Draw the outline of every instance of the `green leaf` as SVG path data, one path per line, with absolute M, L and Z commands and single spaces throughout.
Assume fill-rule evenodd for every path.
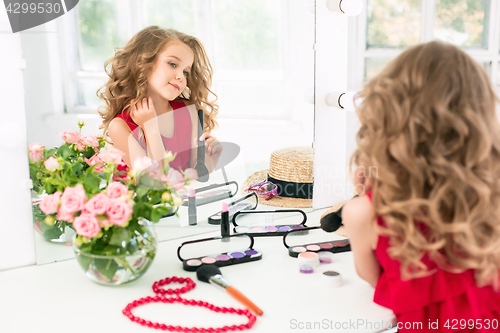
M 113 245 L 119 247 L 123 247 L 122 244 L 124 241 L 126 245 L 130 238 L 130 235 L 127 229 L 118 227 L 115 227 L 113 233 L 109 242 L 110 245 Z
M 86 255 L 79 254 L 77 257 L 78 262 L 82 268 L 86 271 L 93 260 L 93 258 Z
M 96 193 L 99 191 L 99 187 L 100 181 L 98 177 L 89 172 L 87 172 L 85 176 L 84 183 L 85 190 L 90 193 Z
M 157 210 L 158 209 L 155 209 L 151 211 L 151 218 L 150 216 L 151 221 L 155 223 L 159 221 L 162 216 L 161 215 Z
M 93 148 L 89 149 L 83 152 L 83 156 L 88 159 L 89 159 L 96 154 L 95 153 L 95 152 Z
M 58 157 L 62 157 L 63 159 L 67 159 L 71 152 L 70 151 L 69 147 L 67 145 L 63 145 L 58 149 L 57 154 Z
M 43 220 L 40 224 L 40 229 L 42 230 L 43 234 L 42 236 L 46 239 L 57 239 L 62 235 L 64 231 L 64 227 L 61 227 L 57 225 L 59 224 L 55 224 L 52 226 L 47 225 Z
M 72 166 L 72 171 L 76 176 L 80 175 L 83 168 L 83 165 L 80 163 L 78 163 Z
M 138 187 L 136 191 L 137 196 L 142 202 L 142 198 L 147 195 L 147 194 L 149 191 L 149 189 L 141 187 Z
M 58 148 L 51 148 L 53 149 L 46 150 L 44 154 L 44 159 L 46 159 L 53 155 L 55 151 L 56 153 L 57 149 Z
M 170 213 L 171 211 L 172 210 L 164 206 L 159 206 L 154 209 L 162 216 L 164 216 Z
M 95 261 L 95 265 L 98 271 L 105 276 L 106 276 L 111 282 L 115 274 L 118 269 L 118 265 L 115 261 L 114 259 L 97 259 L 96 257 Z

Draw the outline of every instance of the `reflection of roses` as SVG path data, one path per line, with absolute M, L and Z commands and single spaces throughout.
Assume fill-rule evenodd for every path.
M 196 170 L 192 168 L 187 168 L 184 172 L 185 176 L 193 180 L 198 178 L 198 174 Z
M 74 217 L 74 214 L 72 213 L 66 212 L 60 209 L 56 217 L 56 219 L 61 221 L 72 222 Z
M 109 206 L 109 198 L 103 193 L 98 193 L 89 200 L 84 206 L 85 210 L 94 215 L 99 215 L 104 214 L 107 210 Z
M 82 140 L 81 140 L 77 143 L 76 148 L 77 150 L 81 152 L 86 150 L 87 146 L 84 144 Z
M 44 157 L 44 153 L 42 151 L 38 150 L 30 150 L 28 153 L 29 159 L 33 162 L 38 162 L 42 161 Z
M 62 133 L 58 133 L 56 134 L 60 135 L 63 140 L 68 143 L 77 144 L 80 138 L 80 133 L 79 133 L 75 131 L 65 131 Z
M 132 215 L 132 208 L 125 202 L 119 199 L 110 199 L 110 205 L 107 211 L 107 214 L 110 222 L 115 225 L 122 226 L 129 221 Z
M 113 148 L 109 150 L 102 153 L 101 156 L 102 160 L 103 160 L 108 163 L 122 164 L 122 158 L 125 154 L 121 151 L 115 148 Z
M 48 215 L 53 214 L 57 212 L 58 211 L 59 203 L 61 196 L 62 192 L 58 191 L 53 194 L 46 196 L 39 205 L 39 207 L 44 214 Z
M 162 178 L 162 180 L 166 181 L 168 185 L 173 187 L 177 190 L 181 189 L 184 187 L 185 181 L 184 177 L 179 171 L 174 169 L 175 168 L 170 168 L 166 177 L 167 178 Z
M 77 234 L 83 236 L 90 238 L 97 236 L 101 230 L 101 229 L 97 220 L 93 215 L 86 213 L 82 213 L 80 216 L 76 217 L 73 223 L 73 226 Z
M 56 170 L 60 168 L 60 165 L 57 159 L 53 157 L 49 157 L 44 163 L 46 169 L 50 172 L 54 170 Z
M 31 151 L 44 149 L 46 146 L 40 143 L 36 142 L 33 143 L 28 145 L 28 150 L 32 150 Z
M 106 193 L 109 198 L 118 198 L 122 195 L 127 193 L 128 191 L 128 187 L 123 184 L 119 182 L 112 182 L 112 183 L 108 185 L 106 189 Z
M 66 187 L 63 194 L 61 198 L 61 206 L 60 210 L 66 213 L 74 213 L 79 211 L 83 209 L 86 199 L 87 199 L 85 191 L 82 185 L 80 183 L 75 187 Z

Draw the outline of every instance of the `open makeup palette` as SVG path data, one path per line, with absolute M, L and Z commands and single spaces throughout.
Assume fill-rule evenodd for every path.
M 308 227 L 301 230 L 292 230 L 283 237 L 283 244 L 288 250 L 291 257 L 298 257 L 299 254 L 307 251 L 314 252 L 320 252 L 325 251 L 335 253 L 350 251 L 351 247 L 348 239 L 332 240 L 332 234 L 324 231 L 318 226 L 314 227 Z M 307 233 L 303 232 L 307 230 Z
M 243 197 L 228 204 L 229 221 L 231 221 L 232 217 L 237 213 L 241 211 L 248 210 L 255 210 L 258 204 L 258 196 L 254 193 L 249 193 Z M 208 217 L 208 223 L 214 225 L 220 225 L 221 221 L 221 211 L 212 215 Z
M 241 211 L 236 213 L 231 220 L 234 227 L 233 231 L 235 234 L 244 233 L 250 234 L 255 237 L 268 236 L 282 236 L 293 230 L 304 230 L 306 227 L 307 215 L 301 210 L 295 210 L 256 211 Z
M 181 244 L 177 250 L 177 254 L 183 265 L 183 269 L 187 271 L 195 271 L 203 265 L 214 265 L 221 267 L 259 260 L 263 257 L 260 251 L 253 248 L 254 240 L 252 236 L 247 234 L 241 234 L 239 235 L 231 235 L 226 237 L 218 236 L 210 238 L 188 241 Z

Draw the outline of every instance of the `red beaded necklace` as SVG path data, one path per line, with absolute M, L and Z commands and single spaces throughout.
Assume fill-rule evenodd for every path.
M 172 278 L 168 278 L 157 281 L 152 285 L 153 291 L 158 295 L 153 297 L 149 296 L 134 301 L 128 304 L 122 312 L 126 316 L 132 321 L 147 327 L 164 330 L 182 332 L 204 332 L 217 333 L 231 331 L 250 329 L 256 321 L 256 317 L 248 310 L 223 307 L 219 307 L 204 301 L 189 300 L 181 298 L 179 294 L 187 292 L 195 287 L 196 283 L 190 278 L 185 278 L 173 276 Z M 188 305 L 204 307 L 214 312 L 233 313 L 240 315 L 245 315 L 248 319 L 248 323 L 239 325 L 225 326 L 217 328 L 211 328 L 185 327 L 162 324 L 145 320 L 133 315 L 131 311 L 134 308 L 143 304 L 151 303 L 152 302 L 172 303 L 179 302 Z M 159 287 L 172 283 L 170 282 L 186 283 L 185 287 L 174 289 L 161 289 Z M 171 295 L 176 294 L 176 297 L 164 297 L 165 294 Z

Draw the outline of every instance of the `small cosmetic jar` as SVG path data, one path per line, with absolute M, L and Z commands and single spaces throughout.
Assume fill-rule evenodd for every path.
M 304 264 L 300 266 L 300 273 L 309 274 L 314 272 L 313 266 L 312 268 L 310 265 Z
M 324 251 L 319 251 L 321 252 L 317 252 L 319 259 L 320 263 L 327 264 L 332 263 L 334 254 L 330 252 Z
M 342 277 L 339 272 L 333 271 L 326 271 L 322 273 L 322 281 L 323 279 L 325 285 L 329 287 L 338 287 L 342 286 L 343 282 Z
M 320 263 L 319 257 L 317 253 L 306 251 L 307 252 L 303 252 L 298 255 L 298 261 L 299 267 L 303 265 L 308 265 L 314 268 L 318 267 Z

